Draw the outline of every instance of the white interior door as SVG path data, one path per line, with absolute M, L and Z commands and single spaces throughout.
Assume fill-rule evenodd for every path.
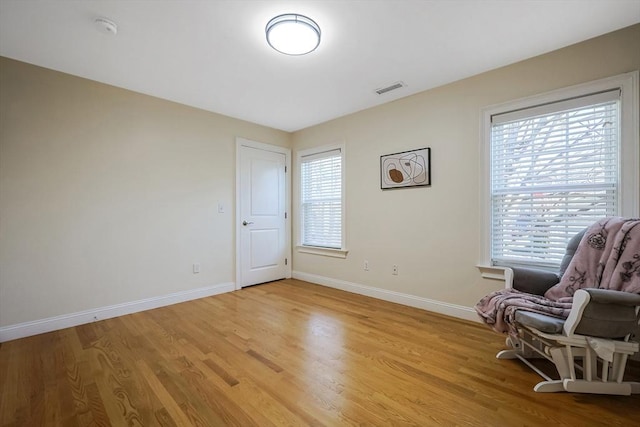
M 287 176 L 286 169 L 288 158 L 287 153 L 280 148 L 242 140 L 238 142 L 238 189 L 237 224 L 239 248 L 238 253 L 237 288 L 290 277 L 290 267 L 288 261 L 290 250 L 287 211 Z

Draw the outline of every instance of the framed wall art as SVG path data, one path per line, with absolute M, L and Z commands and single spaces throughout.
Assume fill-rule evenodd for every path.
M 405 188 L 427 186 L 431 186 L 430 148 L 421 148 L 419 149 L 380 156 L 381 189 L 388 189 Z

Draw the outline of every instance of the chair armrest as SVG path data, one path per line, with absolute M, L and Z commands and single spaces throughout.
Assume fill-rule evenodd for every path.
M 544 295 L 547 290 L 559 282 L 558 274 L 544 270 L 518 267 L 511 267 L 513 274 L 513 288 L 520 291 L 536 295 Z
M 586 288 L 583 290 L 590 294 L 590 300 L 594 302 L 606 304 L 613 304 L 627 306 L 640 306 L 640 295 L 632 293 L 609 289 Z
M 563 328 L 565 335 L 569 336 L 575 334 L 614 339 L 627 338 L 637 329 L 639 319 L 640 295 L 615 290 L 586 288 L 576 290 L 573 297 L 573 301 L 571 310 Z

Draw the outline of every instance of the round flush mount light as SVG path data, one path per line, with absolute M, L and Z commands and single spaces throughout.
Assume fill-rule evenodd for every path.
M 316 22 L 305 16 L 297 14 L 284 14 L 275 17 L 268 22 L 265 30 L 267 41 L 272 48 L 279 52 L 289 55 L 305 55 L 315 50 L 319 46 L 321 33 L 320 28 Z
M 117 25 L 112 21 L 105 18 L 99 18 L 94 21 L 96 26 L 98 30 L 104 33 L 112 35 L 116 35 L 117 33 Z

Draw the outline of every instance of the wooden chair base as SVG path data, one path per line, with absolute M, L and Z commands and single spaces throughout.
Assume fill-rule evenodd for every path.
M 638 344 L 631 342 L 619 342 L 616 346 L 616 352 L 613 358 L 613 363 L 600 359 L 593 349 L 589 347 L 585 337 L 575 335 L 571 337 L 559 335 L 546 334 L 531 328 L 521 328 L 520 333 L 521 338 L 517 341 L 511 338 L 507 339 L 507 345 L 514 348 L 500 351 L 495 357 L 499 359 L 519 359 L 546 380 L 534 386 L 534 391 L 546 393 L 551 392 L 564 392 L 618 395 L 640 394 L 640 382 L 622 381 L 628 357 L 638 351 Z M 553 379 L 532 364 L 529 359 L 544 357 L 553 363 L 561 379 Z M 602 366 L 601 372 L 598 376 L 598 361 Z M 582 359 L 582 364 L 575 363 L 578 358 Z M 581 372 L 582 378 L 578 378 L 577 372 Z

